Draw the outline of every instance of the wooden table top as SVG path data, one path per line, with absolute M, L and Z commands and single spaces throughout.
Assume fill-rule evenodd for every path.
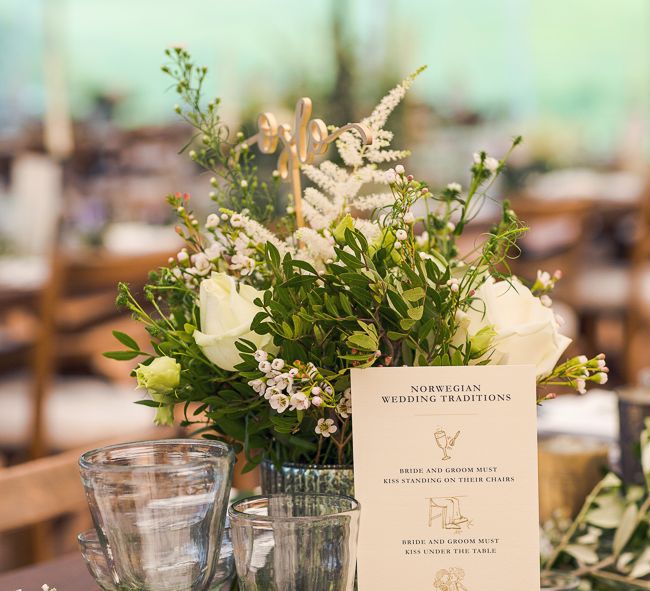
M 99 591 L 98 587 L 87 570 L 80 553 L 76 552 L 51 561 L 0 574 L 0 591 L 15 591 L 21 589 L 25 591 L 40 591 L 42 585 L 46 584 L 60 591 Z
M 101 591 L 87 570 L 80 553 L 75 552 L 49 562 L 46 562 L 0 574 L 0 591 L 41 591 L 41 587 L 45 584 L 60 591 Z

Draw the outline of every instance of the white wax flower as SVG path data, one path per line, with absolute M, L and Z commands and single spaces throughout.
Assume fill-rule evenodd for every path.
M 294 393 L 291 397 L 290 402 L 293 407 L 298 410 L 306 410 L 311 405 L 309 398 L 303 392 Z
M 206 275 L 212 270 L 212 265 L 210 260 L 207 255 L 201 252 L 196 254 L 191 257 L 192 262 L 196 271 L 200 275 Z
M 205 249 L 205 254 L 207 258 L 211 261 L 220 258 L 223 252 L 224 248 L 220 243 L 215 242 Z
M 338 430 L 338 427 L 334 424 L 334 420 L 329 418 L 327 419 L 320 418 L 317 423 L 315 430 L 315 432 L 323 437 L 327 438 Z
M 253 303 L 255 299 L 263 296 L 261 292 L 248 285 L 240 285 L 238 290 L 234 278 L 224 273 L 215 273 L 209 278 L 202 281 L 200 287 L 200 306 L 201 330 L 196 330 L 193 335 L 196 342 L 209 360 L 222 369 L 233 372 L 237 364 L 241 363 L 241 358 L 235 343 L 242 338 L 251 341 L 259 348 L 273 353 L 278 349 L 272 345 L 271 335 L 260 335 L 250 330 L 251 322 L 260 309 Z
M 490 276 L 476 291 L 475 295 L 477 299 L 462 317 L 456 338 L 459 343 L 465 342 L 467 336 L 471 337 L 486 327 L 491 327 L 495 333 L 492 342 L 495 354 L 490 358 L 493 364 L 530 364 L 535 366 L 537 377 L 545 376 L 552 372 L 560 357 L 572 341 L 558 332 L 558 324 L 552 310 L 544 305 L 516 278 L 497 282 Z
M 287 409 L 289 405 L 289 398 L 287 395 L 279 393 L 281 394 L 274 394 L 269 400 L 270 406 L 279 413 L 283 413 Z

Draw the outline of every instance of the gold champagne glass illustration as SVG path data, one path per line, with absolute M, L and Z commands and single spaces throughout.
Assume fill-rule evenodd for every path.
M 436 443 L 439 448 L 443 451 L 443 460 L 449 460 L 452 458 L 448 453 L 449 450 L 454 447 L 455 443 L 460 433 L 458 430 L 455 435 L 451 439 L 443 429 L 438 429 L 434 434 Z

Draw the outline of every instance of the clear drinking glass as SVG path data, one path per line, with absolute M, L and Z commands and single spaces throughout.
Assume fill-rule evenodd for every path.
M 90 451 L 82 455 L 79 462 L 81 474 L 99 542 L 103 549 L 114 586 L 120 589 L 156 591 L 206 591 L 216 571 L 235 458 L 231 447 L 221 442 L 200 440 L 163 440 L 115 445 Z
M 92 529 L 81 533 L 77 537 L 82 556 L 90 573 L 102 591 L 117 591 L 117 588 L 113 580 L 113 576 L 105 555 L 104 550 L 99 540 L 96 530 Z
M 360 506 L 356 500 L 348 496 L 317 494 L 283 494 L 253 497 L 234 503 L 229 510 L 236 568 L 241 591 L 352 591 L 354 587 Z

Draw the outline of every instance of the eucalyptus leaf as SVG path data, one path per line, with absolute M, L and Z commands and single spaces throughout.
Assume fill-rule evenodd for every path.
M 633 567 L 629 575 L 632 579 L 638 579 L 646 576 L 650 574 L 650 546 L 647 546 L 635 562 Z
M 588 547 L 575 544 L 571 544 L 565 548 L 565 552 L 577 560 L 579 564 L 588 565 L 596 564 L 598 561 L 598 554 L 592 549 Z
M 621 520 L 623 515 L 623 507 L 622 505 L 611 504 L 604 507 L 599 507 L 588 512 L 586 519 L 587 522 L 598 527 L 608 529 L 612 529 L 617 527 Z
M 613 545 L 613 552 L 616 557 L 621 553 L 639 525 L 637 520 L 639 513 L 638 507 L 634 503 L 627 506 L 624 512 L 619 525 L 614 536 Z

